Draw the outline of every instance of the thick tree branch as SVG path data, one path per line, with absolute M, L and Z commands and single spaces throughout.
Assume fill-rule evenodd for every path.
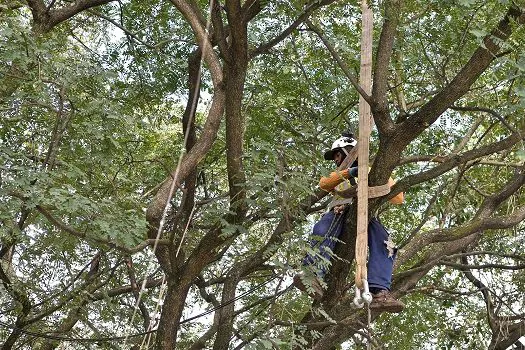
M 247 22 L 245 22 L 242 14 L 240 0 L 225 0 L 227 18 L 229 24 L 232 41 L 231 46 L 233 57 L 237 59 L 245 59 L 247 58 L 236 57 L 235 54 L 241 54 L 246 55 L 245 49 L 247 46 Z M 243 51 L 237 52 L 236 50 L 237 48 Z
M 521 322 L 517 323 L 510 326 L 504 326 L 499 330 L 497 334 L 493 335 L 493 338 L 488 348 L 490 350 L 507 350 L 512 345 L 516 346 L 515 350 L 521 350 L 525 349 L 525 344 L 519 339 L 525 335 L 525 321 Z M 506 330 L 506 337 L 501 337 L 502 330 Z
M 523 167 L 517 170 L 513 178 L 509 180 L 502 190 L 487 198 L 484 201 L 476 213 L 476 217 L 488 217 L 491 213 L 495 211 L 498 206 L 504 201 L 519 191 L 525 182 L 525 168 Z
M 512 20 L 522 25 L 525 21 L 525 16 L 522 10 L 518 7 L 512 6 L 504 17 L 498 24 L 491 33 L 484 38 L 483 43 L 473 54 L 470 59 L 446 87 L 423 106 L 412 116 L 398 126 L 398 129 L 407 131 L 404 134 L 399 136 L 398 141 L 407 144 L 424 130 L 431 124 L 448 108 L 463 95 L 468 92 L 471 86 L 496 58 L 501 49 L 501 42 L 506 41 L 512 33 Z
M 447 160 L 449 156 L 435 155 L 413 155 L 415 156 L 410 156 L 403 158 L 399 161 L 399 165 L 422 162 L 432 162 L 441 163 Z M 497 166 L 518 168 L 523 165 L 520 163 L 510 163 L 502 161 L 488 159 L 486 160 L 474 160 L 477 164 L 484 165 L 488 165 Z
M 197 350 L 206 349 L 206 346 L 207 342 L 213 338 L 217 332 L 218 326 L 214 324 L 214 325 L 210 326 L 207 331 L 198 338 L 188 349 L 189 350 Z
M 508 149 L 522 140 L 519 134 L 513 134 L 506 138 L 494 143 L 456 155 L 452 155 L 442 158 L 435 158 L 442 162 L 441 163 L 430 169 L 414 175 L 411 175 L 397 182 L 392 188 L 390 193 L 380 200 L 383 202 L 393 197 L 398 193 L 406 191 L 413 186 L 436 178 L 441 175 L 453 169 L 459 165 L 478 159 L 485 156 L 503 151 Z M 376 164 L 377 158 L 374 164 Z
M 470 256 L 485 255 L 494 256 L 512 259 L 520 261 L 525 261 L 525 255 L 509 254 L 504 254 L 491 251 L 471 251 L 469 252 L 461 253 L 447 256 L 448 259 L 455 259 L 460 258 L 464 256 Z
M 49 13 L 50 17 L 49 30 L 58 24 L 67 20 L 79 13 L 90 8 L 106 4 L 116 0 L 77 0 L 72 4 L 68 6 L 50 11 Z
M 387 97 L 388 95 L 388 77 L 390 73 L 389 69 L 399 18 L 402 12 L 403 1 L 397 0 L 385 2 L 385 17 L 378 45 L 373 78 L 372 104 L 370 104 L 373 117 L 378 129 L 380 137 L 388 137 L 393 130 L 393 122 L 389 114 L 389 109 Z
M 262 11 L 264 4 L 260 1 L 262 0 L 246 0 L 242 5 L 242 9 L 243 19 L 245 23 L 247 23 L 251 21 L 254 17 Z
M 79 0 L 75 1 L 69 5 L 55 9 L 47 8 L 42 0 L 28 0 L 27 2 L 33 14 L 33 28 L 36 34 L 44 34 L 49 32 L 57 25 L 71 18 L 77 14 L 87 9 L 109 3 L 116 0 Z
M 425 232 L 408 243 L 404 249 L 399 252 L 395 265 L 400 267 L 419 252 L 427 248 L 433 243 L 451 241 L 457 241 L 469 236 L 491 229 L 503 229 L 515 226 L 525 219 L 525 206 L 517 209 L 512 213 L 506 216 L 490 217 L 496 210 L 503 200 L 507 198 L 521 188 L 525 182 L 525 174 L 519 173 L 505 185 L 500 192 L 496 193 L 490 197 L 486 198 L 480 209 L 474 218 L 466 224 L 459 226 L 446 229 L 438 229 Z
M 496 264 L 482 264 L 476 265 L 465 263 L 462 264 L 458 263 L 448 262 L 444 261 L 440 264 L 462 270 L 471 270 L 492 269 L 496 269 L 513 271 L 525 269 L 525 264 L 512 265 Z
M 512 33 L 513 22 L 522 25 L 525 21 L 525 15 L 521 9 L 512 4 L 507 13 L 494 29 L 491 34 L 485 37 L 482 45 L 474 52 L 469 60 L 446 87 L 431 99 L 412 116 L 395 126 L 395 132 L 389 133 L 388 137 L 380 131 L 380 145 L 374 165 L 371 170 L 369 178 L 372 185 L 385 182 L 392 171 L 398 163 L 401 154 L 407 145 L 438 119 L 437 118 L 460 98 L 467 93 L 472 85 L 496 58 L 501 49 L 502 42 L 508 39 Z M 377 130 L 383 130 L 383 126 L 379 127 L 379 121 Z
M 453 242 L 470 236 L 476 234 L 480 234 L 486 230 L 507 229 L 515 226 L 525 219 L 525 207 L 522 207 L 510 215 L 495 217 L 481 219 L 481 218 L 471 220 L 468 224 L 446 229 L 439 229 L 428 231 L 415 238 L 410 242 L 406 246 L 400 253 L 395 266 L 401 266 L 407 261 L 419 252 L 425 250 L 433 243 L 446 242 Z
M 158 258 L 164 270 L 173 272 L 173 267 L 180 267 L 183 263 L 185 255 L 183 245 L 186 231 L 191 220 L 192 214 L 195 208 L 195 197 L 197 181 L 197 168 L 189 173 L 185 182 L 180 206 L 173 218 L 170 218 L 172 228 L 169 239 L 174 242 L 172 246 L 167 248 L 170 252 L 156 252 Z M 201 75 L 201 50 L 197 49 L 188 59 L 188 101 L 182 119 L 185 149 L 189 153 L 196 143 L 197 137 L 195 127 L 195 118 L 198 102 L 200 97 Z
M 248 47 L 247 24 L 243 20 L 239 0 L 227 0 L 226 3 L 228 20 L 230 27 L 229 55 L 233 60 L 225 62 L 224 71 L 224 80 L 226 93 L 225 104 L 226 134 L 226 160 L 230 202 L 230 210 L 233 214 L 226 221 L 236 224 L 242 222 L 247 212 L 246 195 L 246 176 L 243 163 L 244 149 L 245 116 L 242 112 L 242 103 L 245 83 L 249 60 L 248 55 Z
M 233 270 L 231 275 L 227 277 L 223 286 L 221 302 L 222 307 L 218 310 L 216 312 L 214 316 L 214 326 L 218 327 L 214 343 L 213 350 L 219 350 L 228 348 L 233 330 L 233 321 L 235 310 L 235 303 L 228 302 L 235 298 L 235 294 L 239 279 L 237 272 Z
M 231 62 L 232 58 L 230 53 L 228 49 L 227 38 L 230 32 L 229 28 L 225 29 L 222 17 L 223 10 L 219 1 L 213 1 L 213 5 L 211 15 L 211 21 L 213 24 L 213 41 L 219 46 L 220 52 L 222 56 L 226 62 Z
M 187 1 L 177 0 L 170 0 L 173 5 L 179 10 L 193 30 L 198 44 L 203 54 L 204 61 L 209 65 L 209 68 L 212 72 L 212 79 L 215 85 L 222 78 L 220 62 L 213 51 L 213 47 L 208 34 L 206 25 L 206 21 L 197 4 L 192 0 Z
M 200 137 L 190 151 L 183 156 L 177 166 L 163 182 L 149 206 L 146 213 L 146 217 L 151 226 L 151 230 L 157 231 L 164 214 L 166 206 L 173 195 L 173 189 L 185 181 L 190 174 L 204 158 L 216 139 L 221 120 L 224 112 L 225 92 L 224 92 L 222 67 L 218 58 L 212 48 L 206 32 L 201 23 L 201 16 L 199 12 L 195 11 L 193 2 L 189 3 L 181 0 L 172 0 L 172 2 L 181 12 L 190 24 L 195 34 L 203 55 L 204 60 L 210 70 L 214 91 L 208 115 Z
M 312 346 L 311 350 L 329 350 L 334 348 L 334 346 L 348 339 L 349 330 L 355 333 L 360 329 L 364 328 L 367 323 L 367 316 L 365 310 L 361 309 L 357 309 L 352 305 L 352 301 L 348 299 L 344 301 L 350 305 L 350 311 L 348 306 L 341 306 L 340 316 L 336 318 L 337 324 L 326 327 L 322 332 L 323 336 Z M 374 312 L 371 316 L 372 323 L 380 314 Z M 350 313 L 344 317 L 343 315 Z

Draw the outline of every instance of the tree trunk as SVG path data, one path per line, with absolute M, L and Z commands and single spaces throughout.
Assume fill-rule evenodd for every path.
M 162 311 L 156 337 L 156 350 L 173 350 L 176 346 L 178 333 L 180 322 L 185 305 L 186 298 L 192 282 L 184 281 L 181 279 L 175 279 L 173 275 L 170 280 L 162 309 Z

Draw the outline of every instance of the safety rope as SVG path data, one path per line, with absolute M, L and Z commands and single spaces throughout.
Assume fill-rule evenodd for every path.
M 167 285 L 165 280 L 165 276 L 163 276 L 162 281 L 159 292 L 158 300 L 155 307 L 154 313 L 154 317 L 150 321 L 147 331 L 153 331 L 157 325 L 158 320 L 158 316 L 160 316 L 161 306 L 161 300 L 163 300 Z M 152 338 L 153 332 L 144 335 L 140 348 L 141 349 L 145 348 L 148 349 Z
M 367 329 L 366 331 L 368 336 L 367 345 L 367 350 L 371 350 L 372 336 L 370 329 L 371 327 L 371 311 L 370 306 L 371 305 L 367 304 Z
M 160 237 L 162 233 L 167 215 L 169 204 L 174 193 L 185 149 L 188 141 L 191 128 L 189 127 L 185 131 L 183 147 L 180 154 L 174 175 L 171 181 L 169 193 L 162 214 L 154 244 L 152 249 L 153 253 L 150 257 L 146 273 L 147 275 L 153 265 L 153 261 Z M 128 325 L 128 331 L 132 325 L 141 301 L 141 297 L 146 287 L 146 278 L 145 278 L 140 290 L 134 307 L 134 311 Z M 199 61 L 199 68 L 197 74 L 197 81 L 200 81 L 202 72 L 203 61 L 203 57 L 211 41 L 205 39 L 203 42 L 202 54 Z M 197 91 L 201 87 L 196 83 L 190 110 L 190 118 L 194 117 L 196 111 L 198 96 Z M 206 35 L 210 32 L 212 11 L 214 6 L 214 0 L 211 0 L 208 9 L 208 17 L 206 21 L 205 31 Z M 159 291 L 159 296 L 156 308 L 160 310 L 163 290 L 163 286 L 162 285 Z M 179 246 L 177 250 L 177 256 L 182 245 L 189 222 L 188 222 L 183 235 Z M 144 337 L 143 342 L 146 342 L 147 333 Z M 127 343 L 127 336 L 124 342 L 124 347 Z M 188 220 L 191 220 L 193 209 Z M 187 123 L 190 125 L 191 121 Z M 149 345 L 149 340 L 147 342 Z

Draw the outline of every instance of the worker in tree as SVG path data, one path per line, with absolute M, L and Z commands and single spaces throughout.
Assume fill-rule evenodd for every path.
M 330 264 L 330 259 L 337 240 L 344 228 L 346 207 L 352 202 L 354 198 L 346 198 L 338 195 L 357 184 L 357 160 L 346 169 L 332 172 L 329 177 L 322 177 L 319 184 L 321 189 L 332 193 L 333 199 L 329 205 L 329 209 L 314 226 L 311 244 L 312 251 L 303 259 L 303 265 L 308 268 L 305 273 L 294 277 L 294 285 L 319 300 L 323 294 L 323 279 Z M 373 296 L 373 300 L 369 307 L 372 309 L 397 313 L 403 310 L 404 304 L 393 297 L 390 292 L 394 259 L 397 251 L 392 242 L 387 231 L 377 218 L 373 217 L 370 221 L 368 227 L 368 245 L 369 249 L 368 270 L 368 281 L 369 289 Z M 352 133 L 345 133 L 342 137 L 336 140 L 330 149 L 324 155 L 325 160 L 332 160 L 339 167 L 357 142 Z M 403 193 L 399 193 L 389 201 L 394 204 L 403 204 L 404 197 Z M 390 177 L 388 185 L 391 187 L 395 182 Z

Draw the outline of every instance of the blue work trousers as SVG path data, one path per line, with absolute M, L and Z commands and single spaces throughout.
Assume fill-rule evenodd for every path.
M 382 224 L 375 217 L 370 220 L 368 227 L 368 245 L 369 249 L 368 266 L 368 283 L 370 288 L 385 289 L 390 290 L 394 261 L 397 250 L 391 246 L 389 238 L 389 234 Z M 332 211 L 328 211 L 314 226 L 313 231 L 313 236 L 310 243 L 312 249 L 316 251 L 316 255 L 307 254 L 303 261 L 304 265 L 315 267 L 319 277 L 323 277 L 327 272 L 329 265 L 329 261 L 338 238 L 341 234 L 344 224 L 345 219 L 343 214 L 336 214 Z

